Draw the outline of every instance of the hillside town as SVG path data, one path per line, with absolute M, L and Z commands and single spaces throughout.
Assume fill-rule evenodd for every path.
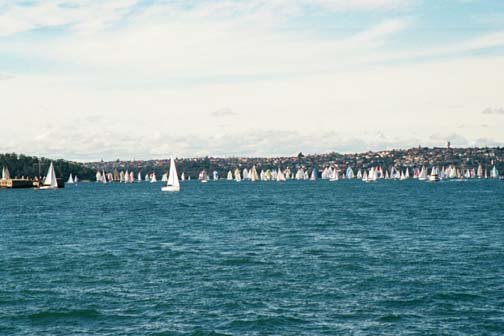
M 232 157 L 224 158 L 212 157 L 190 158 L 176 158 L 178 169 L 189 176 L 197 177 L 201 170 L 212 171 L 217 171 L 221 177 L 228 171 L 238 168 L 246 168 L 254 166 L 258 169 L 298 168 L 311 169 L 316 168 L 321 170 L 326 167 L 335 167 L 343 171 L 349 167 L 354 169 L 378 166 L 387 168 L 396 167 L 412 168 L 424 166 L 429 167 L 437 166 L 441 167 L 450 165 L 465 169 L 476 168 L 480 165 L 489 168 L 496 166 L 499 171 L 504 171 L 504 147 L 466 148 L 453 148 L 449 146 L 443 148 L 439 147 L 432 148 L 418 147 L 405 150 L 386 150 L 374 152 L 340 154 L 335 152 L 326 154 L 315 154 L 305 155 L 301 152 L 296 155 L 288 157 Z M 170 159 L 124 161 L 124 160 L 90 162 L 83 163 L 84 167 L 97 171 L 102 170 L 111 172 L 124 170 L 148 172 L 154 172 L 158 175 L 168 171 Z

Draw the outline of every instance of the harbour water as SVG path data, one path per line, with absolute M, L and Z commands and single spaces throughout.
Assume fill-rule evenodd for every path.
M 368 184 L 357 181 L 289 181 L 285 183 L 184 182 L 180 193 L 162 193 L 160 184 L 109 184 L 83 183 L 57 190 L 0 190 L 0 335 L 362 335 L 377 334 L 402 335 L 504 335 L 504 182 L 496 180 L 451 181 L 432 183 L 411 181 L 380 181 Z

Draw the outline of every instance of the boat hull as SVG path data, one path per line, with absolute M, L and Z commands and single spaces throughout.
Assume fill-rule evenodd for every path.
M 167 192 L 176 192 L 180 191 L 180 187 L 178 186 L 164 186 L 166 187 L 162 187 L 161 190 Z

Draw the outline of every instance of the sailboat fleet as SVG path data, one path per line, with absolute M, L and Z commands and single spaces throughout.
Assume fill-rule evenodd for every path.
M 245 181 L 269 181 L 284 182 L 288 180 L 300 180 L 315 181 L 319 179 L 335 182 L 342 180 L 360 180 L 367 183 L 375 182 L 379 180 L 401 180 L 415 179 L 422 181 L 434 182 L 445 180 L 485 179 L 489 178 L 496 179 L 500 177 L 498 169 L 495 165 L 488 169 L 480 164 L 477 168 L 461 168 L 451 165 L 444 167 L 433 166 L 409 167 L 399 167 L 393 166 L 388 169 L 378 166 L 374 166 L 367 168 L 361 168 L 354 170 L 351 166 L 344 169 L 334 166 L 326 167 L 321 170 L 314 167 L 310 170 L 301 167 L 294 171 L 289 168 L 265 169 L 258 171 L 255 165 L 250 168 L 229 170 L 223 180 L 240 182 Z M 105 184 L 113 182 L 125 183 L 144 182 L 157 183 L 156 172 L 151 172 L 143 175 L 141 171 L 137 171 L 136 178 L 134 172 L 127 169 L 121 172 L 107 173 L 103 169 L 96 172 L 96 182 Z M 180 190 L 180 181 L 190 180 L 190 176 L 186 176 L 184 172 L 179 177 L 174 159 L 171 157 L 169 172 L 162 175 L 161 181 L 167 184 L 160 190 L 172 192 Z M 39 189 L 45 190 L 58 188 L 58 182 L 52 161 L 45 177 L 39 184 Z M 205 169 L 198 174 L 198 180 L 204 184 L 211 180 Z M 70 174 L 66 183 L 72 185 L 78 184 L 79 180 L 77 176 Z M 2 181 L 10 178 L 8 167 L 2 167 Z M 218 171 L 212 171 L 212 181 L 220 181 Z

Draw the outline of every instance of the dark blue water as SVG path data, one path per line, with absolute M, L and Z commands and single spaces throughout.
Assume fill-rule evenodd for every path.
M 0 335 L 366 335 L 370 334 L 407 335 L 504 335 L 504 183 L 499 181 L 476 181 L 429 183 L 416 181 L 364 183 L 357 181 L 336 182 L 238 183 L 232 182 L 184 183 L 180 194 L 161 193 L 161 184 L 105 185 L 90 183 L 53 191 L 17 190 L 0 190 Z

